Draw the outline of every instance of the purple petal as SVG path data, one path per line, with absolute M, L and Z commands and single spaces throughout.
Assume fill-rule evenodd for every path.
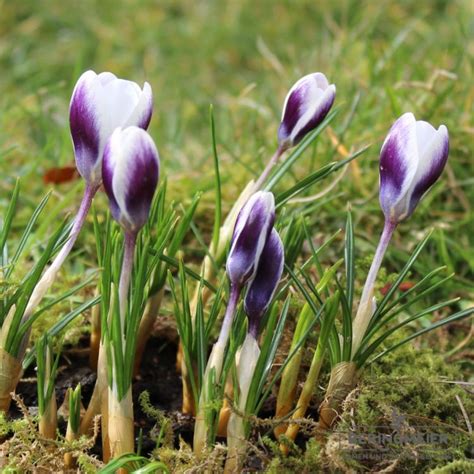
M 154 158 L 152 150 L 147 143 L 142 143 L 142 148 L 135 151 L 134 157 L 130 157 L 130 170 L 129 168 L 130 177 L 125 199 L 127 214 L 133 217 L 133 224 L 135 228 L 141 228 L 147 221 L 151 205 L 158 181 L 159 175 L 158 161 Z
M 94 109 L 93 96 L 91 93 L 91 88 L 96 76 L 93 71 L 87 71 L 80 78 L 75 88 L 71 99 L 70 108 L 70 127 L 75 153 L 76 164 L 79 172 L 83 178 L 89 181 L 92 170 L 98 161 L 99 143 L 100 138 L 97 120 Z
M 388 217 L 393 213 L 392 211 L 407 187 L 407 182 L 410 178 L 411 170 L 413 166 L 411 162 L 416 159 L 416 150 L 414 149 L 415 143 L 414 131 L 415 119 L 413 115 L 409 113 L 401 116 L 392 126 L 382 147 L 380 157 L 380 201 L 383 212 Z
M 276 229 L 272 229 L 260 257 L 257 271 L 254 278 L 250 284 L 244 302 L 245 310 L 249 318 L 249 332 L 257 338 L 260 320 L 270 304 L 279 282 L 282 274 L 284 263 L 284 251 L 283 244 Z
M 274 198 L 272 193 L 260 191 L 254 194 L 244 206 L 240 212 L 236 223 L 232 240 L 231 247 L 227 261 L 227 272 L 230 280 L 235 287 L 242 287 L 254 274 L 257 267 L 259 258 L 272 227 L 275 217 Z

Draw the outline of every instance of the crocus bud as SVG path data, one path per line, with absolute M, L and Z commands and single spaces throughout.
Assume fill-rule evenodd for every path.
M 266 242 L 260 258 L 257 271 L 254 278 L 250 283 L 245 297 L 244 304 L 245 311 L 249 318 L 249 331 L 256 339 L 258 332 L 260 320 L 266 311 L 271 301 L 276 290 L 282 274 L 284 263 L 284 250 L 282 241 L 277 231 L 273 228 Z
M 410 216 L 423 196 L 439 177 L 445 166 L 448 157 L 449 145 L 448 129 L 442 124 L 437 131 L 430 123 L 423 121 L 417 121 L 412 113 L 404 113 L 393 125 L 382 146 L 380 158 L 380 203 L 386 219 L 395 224 Z
M 76 165 L 81 175 L 89 184 L 98 185 L 101 180 L 101 163 L 105 144 L 116 127 L 125 127 L 134 125 L 144 129 L 148 127 L 152 113 L 152 92 L 150 86 L 146 81 L 142 89 L 134 82 L 117 78 L 113 73 L 105 72 L 98 74 L 90 70 L 81 75 L 73 91 L 70 106 L 70 127 L 75 153 Z
M 251 196 L 238 215 L 233 234 L 230 251 L 227 260 L 226 268 L 231 284 L 237 288 L 242 288 L 254 275 L 257 269 L 260 256 L 273 225 L 275 214 L 275 206 L 274 197 L 271 192 L 259 191 Z
M 133 126 L 123 129 L 118 127 L 112 134 L 105 147 L 102 166 L 103 184 L 108 197 L 112 215 L 123 227 L 126 231 L 137 232 L 147 221 L 153 196 L 157 186 L 159 175 L 159 155 L 153 140 L 147 132 L 140 128 Z
M 286 149 L 295 145 L 308 133 L 319 125 L 323 120 L 331 108 L 335 98 L 336 88 L 334 84 L 329 85 L 327 78 L 324 74 L 317 72 L 305 76 L 296 82 L 290 90 L 285 100 L 281 122 L 278 132 L 278 140 L 280 148 Z

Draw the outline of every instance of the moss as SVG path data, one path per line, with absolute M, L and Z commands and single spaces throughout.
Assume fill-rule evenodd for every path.
M 473 438 L 466 430 L 466 423 L 459 405 L 458 398 L 467 413 L 474 413 L 474 400 L 456 381 L 462 381 L 462 374 L 456 366 L 446 363 L 442 357 L 428 349 L 417 350 L 411 345 L 407 345 L 385 356 L 381 361 L 372 365 L 363 372 L 359 386 L 345 402 L 343 414 L 336 433 L 332 435 L 326 447 L 325 457 L 331 467 L 359 469 L 361 463 L 365 469 L 375 471 L 391 466 L 399 471 L 423 472 L 455 461 L 469 462 L 467 456 L 472 448 Z M 384 441 L 369 434 L 386 435 Z M 404 437 L 402 441 L 394 435 Z
M 444 466 L 430 470 L 430 474 L 462 474 L 471 472 L 474 472 L 474 461 L 470 460 L 456 460 Z
M 23 417 L 17 419 L 9 420 L 0 414 L 0 435 L 7 437 L 0 447 L 0 469 L 1 473 L 40 472 L 69 472 L 64 470 L 64 455 L 71 452 L 73 457 L 78 459 L 78 463 L 81 467 L 81 472 L 88 473 L 97 472 L 104 464 L 88 453 L 95 443 L 99 428 L 98 421 L 94 427 L 94 436 L 90 438 L 82 437 L 78 440 L 71 442 L 66 441 L 64 437 L 60 436 L 55 440 L 43 438 L 38 432 L 36 420 L 29 414 L 27 408 L 18 396 L 14 396 L 14 400 L 22 413 Z
M 271 450 L 272 459 L 266 468 L 265 472 L 269 474 L 276 474 L 289 472 L 310 473 L 319 472 L 322 470 L 321 453 L 321 446 L 313 438 L 307 442 L 305 452 L 289 441 L 291 452 L 289 456 L 282 455 L 279 448 L 279 443 L 267 438 L 264 441 L 266 446 Z

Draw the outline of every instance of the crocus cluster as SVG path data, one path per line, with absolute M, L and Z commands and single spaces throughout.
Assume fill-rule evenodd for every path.
M 120 321 L 118 338 L 111 340 L 106 339 L 105 344 L 126 345 L 125 331 L 129 289 L 132 272 L 137 234 L 147 221 L 152 201 L 159 180 L 159 155 L 153 140 L 146 131 L 152 115 L 152 93 L 150 85 L 146 82 L 141 89 L 136 83 L 118 78 L 110 72 L 98 74 L 88 70 L 79 79 L 74 89 L 70 106 L 70 123 L 77 168 L 86 182 L 86 194 L 68 243 L 70 250 L 83 222 L 92 199 L 102 182 L 107 194 L 112 215 L 124 230 L 124 251 L 119 286 L 119 311 Z M 102 422 L 104 453 L 111 451 L 113 458 L 126 452 L 133 451 L 133 414 L 131 396 L 128 392 L 124 395 L 117 392 L 113 374 L 117 371 L 114 358 L 109 365 L 109 378 L 113 387 L 108 395 L 108 414 L 103 412 Z M 95 392 L 99 398 L 97 405 L 107 407 L 105 402 L 107 378 L 101 370 L 98 375 Z M 92 417 L 96 404 L 90 402 L 87 419 Z M 101 344 L 99 360 L 105 360 L 105 347 Z
M 281 241 L 273 225 L 275 217 L 275 205 L 273 193 L 260 191 L 253 195 L 243 207 L 238 215 L 232 239 L 231 246 L 226 265 L 227 274 L 230 282 L 230 300 L 235 304 L 244 288 L 248 286 L 248 290 L 246 298 L 246 309 L 251 320 L 249 326 L 253 328 L 258 327 L 258 319 L 261 315 L 262 310 L 266 309 L 265 295 L 272 297 L 271 280 L 267 286 L 263 281 L 261 273 L 260 278 L 256 278 L 263 252 L 265 252 L 264 264 L 270 257 L 270 252 L 276 250 Z M 225 319 L 219 338 L 223 343 L 227 341 L 228 335 L 227 331 L 230 327 L 235 309 L 235 305 L 232 314 L 226 313 L 227 322 Z
M 243 290 L 247 289 L 244 306 L 249 318 L 249 337 L 255 342 L 260 321 L 272 298 L 281 275 L 283 267 L 283 248 L 280 237 L 273 227 L 275 216 L 275 203 L 273 193 L 260 191 L 251 196 L 238 215 L 234 230 L 229 253 L 227 260 L 226 269 L 230 284 L 230 295 L 219 337 L 213 347 L 206 370 L 199 405 L 194 438 L 194 451 L 199 455 L 205 444 L 207 431 L 204 414 L 205 406 L 209 402 L 206 388 L 212 371 L 218 381 L 221 375 L 224 356 L 238 302 Z
M 86 182 L 86 186 L 83 198 L 70 232 L 69 238 L 35 288 L 25 312 L 25 319 L 29 318 L 53 283 L 59 270 L 72 249 L 84 223 L 93 199 L 102 181 L 102 159 L 107 142 L 116 128 L 121 127 L 136 126 L 144 129 L 148 127 L 152 114 L 152 92 L 149 84 L 145 83 L 142 89 L 134 82 L 117 78 L 114 74 L 107 72 L 97 74 L 92 70 L 84 72 L 77 82 L 73 91 L 70 104 L 70 127 L 77 169 Z

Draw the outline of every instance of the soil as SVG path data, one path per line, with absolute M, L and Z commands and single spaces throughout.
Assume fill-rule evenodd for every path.
M 176 448 L 178 448 L 179 437 L 190 443 L 193 435 L 194 421 L 193 417 L 184 415 L 180 411 L 182 400 L 182 391 L 181 378 L 175 369 L 177 346 L 176 342 L 171 340 L 152 336 L 148 342 L 143 358 L 140 373 L 134 378 L 133 388 L 136 443 L 141 429 L 142 431 L 142 447 L 141 454 L 146 456 L 152 451 L 156 444 L 155 439 L 150 438 L 150 433 L 156 421 L 151 419 L 142 411 L 138 398 L 143 391 L 149 391 L 151 405 L 162 410 L 167 417 L 173 420 L 173 430 L 175 437 Z M 64 348 L 61 357 L 56 382 L 56 394 L 58 408 L 63 404 L 65 395 L 69 387 L 75 388 L 80 382 L 83 405 L 87 406 L 93 391 L 96 375 L 89 365 L 88 338 L 80 339 L 78 347 Z M 31 364 L 18 385 L 16 392 L 24 401 L 26 405 L 32 413 L 37 412 L 37 395 L 36 376 L 34 364 Z M 10 409 L 10 416 L 15 417 L 23 416 L 13 402 Z M 101 455 L 101 442 L 100 435 L 91 454 Z M 65 434 L 66 421 L 59 417 L 59 429 Z

